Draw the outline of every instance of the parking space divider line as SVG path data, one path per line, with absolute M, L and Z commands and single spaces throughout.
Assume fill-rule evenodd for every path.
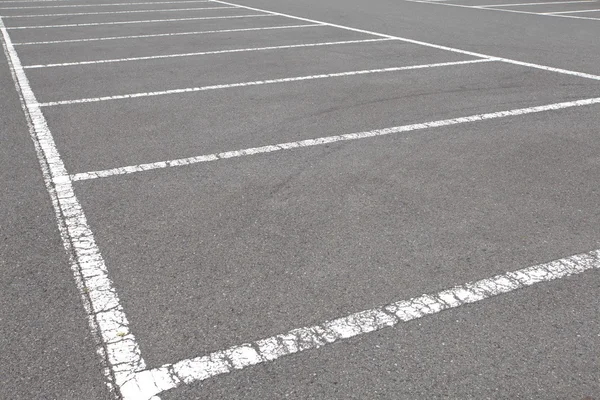
M 175 0 L 173 1 L 143 2 L 119 3 L 81 4 L 60 5 L 42 6 L 20 6 L 4 7 L 0 7 L 0 10 L 30 9 L 35 9 L 62 8 L 85 7 L 94 7 L 117 6 L 151 5 L 158 4 L 169 4 L 192 3 L 208 3 L 213 1 L 211 0 Z M 17 3 L 22 3 L 25 1 L 11 1 Z M 1 5 L 6 2 L 0 2 Z
M 501 4 L 495 4 L 483 5 L 471 6 L 474 7 L 480 8 L 491 7 L 502 7 L 519 6 L 542 5 L 566 4 L 583 3 L 590 3 L 597 2 L 597 0 L 577 0 L 575 1 L 563 1 L 553 2 L 523 3 Z
M 152 12 L 179 12 L 192 11 L 209 10 L 230 9 L 237 8 L 232 6 L 220 6 L 218 7 L 209 7 L 191 8 L 169 9 L 136 10 L 105 11 L 97 12 L 69 13 L 42 14 L 22 15 L 6 15 L 2 16 L 3 19 L 10 18 L 16 18 L 51 17 L 74 16 L 104 15 L 113 14 L 145 13 Z
M 380 42 L 393 40 L 386 38 L 375 38 L 373 39 L 351 40 L 344 41 L 324 42 L 299 44 L 248 48 L 231 49 L 186 53 L 171 54 L 150 56 L 134 57 L 115 59 L 85 61 L 61 63 L 24 66 L 25 69 L 32 69 L 73 66 L 101 64 L 137 61 L 173 58 L 212 55 L 246 52 L 253 52 L 302 48 L 307 48 L 350 44 L 355 44 Z
M 600 9 L 591 9 L 587 10 L 578 10 L 570 11 L 550 12 L 546 12 L 541 14 L 548 15 L 555 15 L 568 14 L 583 13 L 592 12 L 596 12 L 600 11 Z
M 600 104 L 600 98 L 595 98 L 510 110 L 428 122 L 405 125 L 356 133 L 338 135 L 283 143 L 203 155 L 166 161 L 162 161 L 80 173 L 74 174 L 70 178 L 74 181 L 81 181 L 160 169 L 183 166 L 232 158 L 277 152 L 283 150 L 289 150 L 341 142 L 409 132 L 413 131 L 461 124 L 501 118 L 518 116 L 542 112 L 560 110 L 570 108 Z

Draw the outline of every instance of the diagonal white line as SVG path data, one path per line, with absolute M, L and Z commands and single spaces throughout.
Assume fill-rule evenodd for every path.
M 204 34 L 240 32 L 266 30 L 289 29 L 313 27 L 323 27 L 323 24 L 303 24 L 301 25 L 293 25 L 273 26 L 250 28 L 229 29 L 215 30 L 170 33 L 139 35 L 103 37 L 79 39 L 58 40 L 52 41 L 25 42 L 17 43 L 13 43 L 13 45 L 37 45 L 56 44 L 67 43 L 86 42 L 112 40 L 134 39 L 175 36 L 196 35 Z
M 23 29 L 59 28 L 64 27 L 82 27 L 89 26 L 112 25 L 133 24 L 148 23 L 171 22 L 202 20 L 225 19 L 245 18 L 256 17 L 268 17 L 271 15 L 265 14 L 250 14 L 248 15 L 216 16 L 206 17 L 194 17 L 188 18 L 166 19 L 150 20 L 128 21 L 103 22 L 89 23 L 72 24 L 54 25 L 48 25 L 40 26 L 36 25 L 32 26 L 18 26 L 5 28 L 10 30 Z
M 207 3 L 213 0 L 177 0 L 175 1 L 142 2 L 122 3 L 110 3 L 88 4 L 76 4 L 62 5 L 40 6 L 22 6 L 0 7 L 0 10 L 29 9 L 37 9 L 60 8 L 94 7 L 115 6 L 127 6 L 144 5 L 167 4 L 195 3 Z M 23 1 L 13 1 L 19 3 L 23 3 Z M 6 2 L 0 2 L 1 4 Z
M 568 1 L 546 2 L 537 2 L 523 3 L 501 4 L 496 4 L 482 5 L 472 6 L 477 8 L 492 7 L 500 7 L 519 6 L 542 5 L 565 4 L 584 3 L 588 3 L 597 2 L 597 0 L 579 0 L 577 1 Z
M 203 381 L 216 376 L 229 373 L 262 363 L 271 362 L 279 358 L 301 352 L 320 348 L 342 340 L 360 336 L 445 311 L 481 301 L 535 285 L 583 273 L 587 271 L 600 269 L 600 249 L 529 267 L 461 285 L 432 294 L 426 294 L 413 298 L 362 311 L 316 325 L 294 329 L 285 333 L 221 350 L 200 357 L 184 360 L 157 368 L 136 373 L 135 379 L 127 383 L 124 389 L 139 396 L 139 400 L 150 399 L 152 396 L 185 384 Z
M 600 11 L 600 9 L 591 9 L 587 10 L 583 10 L 569 11 L 553 12 L 549 12 L 543 13 L 541 14 L 548 15 L 555 15 L 557 16 L 563 14 L 585 13 L 590 12 L 596 12 Z
M 229 6 L 224 6 L 220 7 L 209 7 L 191 8 L 169 9 L 135 10 L 110 11 L 94 12 L 72 13 L 65 13 L 43 14 L 21 15 L 8 15 L 2 17 L 4 18 L 21 18 L 44 17 L 74 16 L 102 15 L 111 14 L 122 14 L 137 13 L 160 12 L 167 12 L 194 11 L 207 10 L 232 9 L 237 7 Z
M 200 163 L 260 154 L 265 154 L 285 150 L 289 150 L 322 145 L 338 142 L 355 140 L 408 132 L 425 129 L 441 127 L 487 120 L 502 118 L 590 105 L 600 104 L 600 98 L 587 99 L 504 111 L 473 115 L 464 117 L 427 122 L 400 126 L 363 132 L 324 137 L 269 145 L 264 146 L 204 155 L 186 158 L 135 165 L 74 174 L 70 177 L 74 181 L 80 181 L 134 173 L 152 170 L 183 166 Z
M 72 66 L 124 62 L 148 60 L 185 57 L 222 54 L 244 52 L 251 52 L 275 50 L 285 49 L 304 48 L 327 46 L 350 44 L 368 43 L 375 42 L 388 41 L 393 39 L 381 38 L 369 39 L 331 42 L 312 43 L 289 45 L 274 46 L 253 48 L 247 48 L 220 50 L 199 52 L 172 54 L 151 56 L 135 57 L 116 59 L 97 60 L 49 64 L 32 65 L 23 67 L 27 69 Z
M 495 60 L 489 59 L 476 59 L 463 61 L 398 67 L 353 71 L 315 75 L 284 78 L 266 80 L 214 85 L 150 92 L 133 93 L 129 94 L 79 99 L 55 101 L 38 104 L 43 107 L 62 105 L 69 105 L 104 101 L 130 99 L 166 95 L 189 93 L 205 91 L 254 86 L 295 82 L 331 78 L 335 78 L 378 73 L 394 72 L 408 70 L 451 66 L 489 62 Z

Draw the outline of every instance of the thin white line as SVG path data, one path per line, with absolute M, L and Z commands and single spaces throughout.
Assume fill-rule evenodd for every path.
M 324 137 L 269 145 L 264 146 L 204 155 L 167 161 L 156 162 L 74 174 L 70 177 L 74 181 L 81 181 L 127 174 L 152 170 L 183 166 L 199 163 L 216 161 L 226 159 L 274 152 L 328 144 L 336 142 L 356 140 L 420 130 L 495 119 L 563 109 L 591 105 L 600 104 L 600 98 L 587 99 L 518 109 L 469 116 L 400 126 L 363 132 Z
M 502 4 L 496 4 L 482 5 L 472 6 L 477 8 L 492 7 L 500 7 L 519 6 L 542 5 L 565 4 L 584 3 L 588 3 L 595 2 L 598 0 L 580 0 L 576 1 L 564 1 L 552 2 L 524 3 Z
M 589 10 L 583 10 L 571 11 L 551 12 L 542 13 L 542 14 L 547 15 L 553 15 L 568 14 L 579 13 L 596 12 L 600 11 L 600 9 L 591 9 Z
M 210 378 L 259 364 L 273 361 L 279 358 L 301 352 L 320 348 L 342 340 L 359 336 L 459 307 L 477 302 L 538 284 L 564 278 L 600 268 L 600 249 L 586 253 L 580 254 L 471 282 L 432 294 L 427 294 L 352 314 L 316 325 L 296 329 L 271 337 L 235 346 L 200 357 L 184 360 L 157 368 L 139 372 L 129 385 L 138 393 L 143 393 L 139 400 L 147 399 L 164 391 L 176 388 L 181 385 L 204 381 Z
M 319 79 L 334 78 L 379 73 L 394 72 L 408 70 L 431 68 L 479 63 L 495 61 L 491 59 L 476 59 L 463 61 L 398 67 L 353 71 L 325 74 L 293 77 L 256 81 L 243 82 L 230 84 L 224 84 L 178 89 L 173 89 L 161 91 L 135 93 L 119 95 L 48 102 L 39 104 L 40 107 L 63 105 L 69 105 L 104 101 L 129 99 L 165 95 L 188 93 L 212 90 L 227 89 L 233 88 L 285 83 L 304 81 Z
M 265 14 L 251 14 L 247 15 L 220 16 L 204 17 L 197 17 L 173 19 L 148 20 L 132 21 L 101 22 L 97 23 L 66 24 L 62 25 L 31 26 L 26 26 L 8 27 L 9 30 L 20 29 L 33 29 L 48 28 L 71 27 L 96 26 L 103 25 L 112 25 L 131 24 L 146 23 L 169 22 L 189 21 L 196 20 L 228 19 L 258 17 L 268 17 L 271 15 Z
M 32 6 L 4 7 L 0 7 L 0 10 L 29 9 L 52 8 L 62 8 L 85 7 L 92 7 L 115 6 L 124 6 L 143 5 L 166 4 L 194 3 L 207 3 L 213 0 L 183 0 L 181 1 L 171 1 L 151 2 L 117 3 L 86 4 L 53 5 L 51 6 Z
M 326 26 L 322 24 L 304 24 L 302 25 L 296 25 L 274 26 L 251 28 L 229 29 L 220 30 L 198 31 L 192 32 L 170 33 L 159 34 L 137 35 L 125 36 L 103 37 L 80 39 L 61 40 L 51 41 L 29 42 L 13 43 L 13 45 L 34 45 L 57 44 L 66 43 L 85 42 L 111 40 L 132 39 L 172 36 L 195 35 L 204 34 L 225 33 L 253 31 L 266 30 L 289 29 L 297 28 L 318 27 Z
M 374 39 L 369 39 L 345 41 L 312 43 L 289 45 L 274 46 L 253 48 L 246 48 L 222 50 L 209 51 L 189 53 L 185 53 L 162 55 L 124 58 L 118 59 L 113 59 L 73 62 L 51 64 L 24 66 L 25 69 L 43 68 L 72 66 L 124 62 L 148 60 L 184 57 L 233 53 L 244 52 L 251 52 L 275 50 L 286 49 L 303 48 L 327 46 L 366 43 L 388 41 L 393 40 L 386 38 L 378 38 Z
M 43 174 L 45 183 L 53 205 L 63 245 L 69 256 L 69 262 L 88 315 L 89 323 L 98 344 L 97 351 L 104 363 L 107 382 L 113 389 L 118 389 L 134 377 L 135 372 L 146 368 L 135 338 L 129 329 L 128 322 L 116 292 L 108 276 L 107 268 L 89 227 L 84 213 L 73 189 L 72 182 L 61 159 L 53 138 L 24 71 L 17 53 L 12 45 L 8 32 L 0 17 L 0 27 L 5 51 L 29 127 Z
M 75 16 L 101 15 L 110 14 L 122 14 L 137 13 L 160 12 L 168 12 L 191 11 L 207 10 L 230 9 L 237 8 L 232 6 L 224 6 L 220 7 L 211 7 L 191 8 L 169 9 L 136 10 L 107 11 L 99 12 L 68 13 L 41 14 L 33 15 L 6 15 L 2 18 L 20 18 L 43 17 Z
M 591 79 L 600 80 L 600 76 L 552 67 L 505 58 L 492 56 L 480 53 L 472 52 L 454 48 L 406 38 L 369 31 L 350 27 L 291 15 L 257 8 L 250 7 L 220 0 L 212 0 L 216 3 L 234 6 L 254 11 L 268 13 L 272 15 L 280 16 L 312 23 L 321 23 L 325 25 L 351 31 L 364 33 L 380 37 L 392 38 L 401 41 L 452 52 L 474 56 L 517 65 L 565 74 Z M 440 2 L 434 4 L 449 5 L 448 3 Z
M 437 4 L 447 6 L 465 8 L 480 10 L 498 11 L 505 12 L 522 14 L 542 16 L 545 17 L 549 16 L 567 18 L 577 19 L 594 20 L 600 20 L 600 18 L 585 17 L 566 15 L 559 15 L 545 14 L 534 12 L 515 10 L 506 9 L 494 8 L 490 5 L 486 6 L 471 6 L 459 4 L 445 3 L 434 3 L 430 1 L 418 0 L 405 0 L 405 1 L 417 3 L 428 4 Z M 503 61 L 508 62 L 509 59 L 503 59 Z M 530 67 L 536 68 L 533 63 Z M 566 73 L 559 71 L 555 71 L 553 72 Z M 590 79 L 596 79 L 595 77 Z M 561 70 L 564 71 L 569 71 L 567 70 Z

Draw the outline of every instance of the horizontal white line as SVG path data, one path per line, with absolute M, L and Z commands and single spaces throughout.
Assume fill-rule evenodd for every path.
M 124 58 L 118 59 L 112 59 L 88 61 L 72 62 L 51 64 L 24 66 L 25 69 L 72 66 L 96 64 L 101 64 L 123 62 L 149 60 L 171 58 L 185 57 L 222 54 L 244 52 L 251 52 L 286 49 L 303 48 L 338 45 L 389 41 L 394 39 L 382 38 L 370 39 L 344 41 L 315 43 L 288 45 L 275 46 L 252 48 L 247 48 L 220 50 L 199 52 L 149 56 Z
M 259 364 L 273 361 L 281 357 L 319 348 L 346 339 L 359 336 L 459 307 L 477 302 L 538 284 L 564 278 L 600 268 L 600 249 L 586 253 L 580 254 L 471 282 L 432 294 L 426 294 L 406 300 L 398 301 L 379 307 L 359 312 L 312 326 L 295 329 L 283 334 L 235 346 L 203 356 L 165 365 L 154 369 L 137 372 L 134 379 L 122 387 L 125 397 L 135 394 L 137 399 L 148 399 L 155 395 L 183 384 L 190 384 Z M 532 306 L 531 312 L 535 312 Z
M 196 3 L 207 3 L 213 0 L 182 0 L 180 1 L 171 1 L 149 2 L 118 3 L 111 3 L 89 4 L 74 4 L 62 5 L 40 6 L 24 6 L 4 7 L 0 7 L 0 10 L 29 9 L 52 8 L 62 8 L 85 7 L 93 7 L 116 6 L 126 6 L 143 5 L 166 4 Z M 14 1 L 17 3 L 22 3 L 22 1 Z
M 110 169 L 79 173 L 70 176 L 73 181 L 80 181 L 134 173 L 157 169 L 184 166 L 193 164 L 252 155 L 270 153 L 283 150 L 290 150 L 327 144 L 342 141 L 348 141 L 408 132 L 418 130 L 441 127 L 474 122 L 529 114 L 596 104 L 600 104 L 600 98 L 588 99 L 503 111 L 435 121 L 407 125 L 356 133 L 347 134 L 275 144 L 264 146 L 204 155 L 193 157 L 128 166 Z
M 380 73 L 449 66 L 471 64 L 494 61 L 490 59 L 478 59 L 472 60 L 431 64 L 396 67 L 366 70 L 351 71 L 345 72 L 325 74 L 294 77 L 236 83 L 230 84 L 223 84 L 206 86 L 150 92 L 146 92 L 109 96 L 68 100 L 48 102 L 39 104 L 41 107 L 87 103 L 114 100 L 130 99 L 144 97 L 188 93 L 212 90 L 264 85 L 295 82 L 319 79 L 343 77 Z
M 187 32 L 171 33 L 124 36 L 102 37 L 93 38 L 49 41 L 29 42 L 13 43 L 13 45 L 35 45 L 58 44 L 65 43 L 86 42 L 112 40 L 136 39 L 173 36 L 196 35 L 202 34 L 227 33 L 253 31 L 267 30 L 288 29 L 314 27 L 323 27 L 323 24 L 305 24 L 301 25 L 294 25 L 274 26 L 250 28 L 229 29 L 201 31 Z
M 600 11 L 600 9 L 588 9 L 590 10 L 586 10 L 568 11 L 554 12 L 550 12 L 542 13 L 546 15 L 551 15 L 570 14 L 579 13 L 596 12 Z
M 485 7 L 499 7 L 520 6 L 541 5 L 564 4 L 587 3 L 595 2 L 598 0 L 578 0 L 576 1 L 569 1 L 547 2 L 541 2 L 523 3 L 501 4 L 480 5 L 472 6 L 476 8 Z
M 6 15 L 1 17 L 5 19 L 8 18 L 21 18 L 44 17 L 76 16 L 100 15 L 113 14 L 145 13 L 152 12 L 173 12 L 194 11 L 207 10 L 230 9 L 237 8 L 232 6 L 220 6 L 218 7 L 212 7 L 190 8 L 168 9 L 137 10 L 104 11 L 100 12 L 67 13 L 42 14 L 30 15 Z
M 169 22 L 189 21 L 196 20 L 226 19 L 260 17 L 269 17 L 272 15 L 266 14 L 251 14 L 247 15 L 220 16 L 202 17 L 193 17 L 189 18 L 167 19 L 151 20 L 129 21 L 104 22 L 90 23 L 71 24 L 57 25 L 33 26 L 23 26 L 11 27 L 5 28 L 10 30 L 21 29 L 33 29 L 48 28 L 71 27 L 97 26 L 102 25 L 110 25 L 133 24 L 146 23 Z

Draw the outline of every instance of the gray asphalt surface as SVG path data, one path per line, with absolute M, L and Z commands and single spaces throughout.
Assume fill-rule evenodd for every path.
M 593 105 L 353 141 L 73 183 L 148 367 L 157 367 L 400 300 L 599 248 L 600 106 Z M 164 399 L 600 399 L 600 355 L 599 272 L 595 270 L 455 309 L 391 328 L 161 393 Z M 504 63 L 493 62 L 49 107 L 42 109 L 70 174 L 478 114 L 596 97 L 600 96 L 600 81 Z M 100 358 L 59 236 L 53 210 L 5 57 L 0 68 L 1 166 L 0 399 L 111 399 Z M 600 75 L 600 20 L 575 19 L 393 0 L 278 0 L 240 0 L 240 4 L 496 56 Z M 24 70 L 39 101 L 45 102 L 371 69 L 470 60 L 474 57 L 398 41 L 386 41 Z M 16 46 L 23 66 L 244 48 L 372 39 L 371 35 L 327 27 Z M 297 20 L 269 17 L 75 27 L 9 30 L 13 43 L 305 24 Z M 7 27 L 254 14 L 247 9 L 3 19 Z M 209 2 L 106 7 L 0 10 L 1 15 L 208 7 Z M 536 13 L 600 8 L 599 2 L 511 7 Z M 62 0 L 54 2 L 1 2 L 2 6 L 94 3 Z M 513 3 L 517 1 L 459 0 L 452 4 L 472 5 Z

